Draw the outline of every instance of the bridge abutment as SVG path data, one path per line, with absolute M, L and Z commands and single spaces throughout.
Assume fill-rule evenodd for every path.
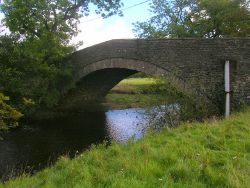
M 121 69 L 130 71 L 141 72 L 163 76 L 176 82 L 176 86 L 180 88 L 184 92 L 188 92 L 195 97 L 206 97 L 213 105 L 217 107 L 219 113 L 223 114 L 225 110 L 224 69 L 225 61 L 230 60 L 230 69 L 231 105 L 232 109 L 238 109 L 241 105 L 250 105 L 250 39 L 165 39 L 159 40 L 134 39 L 130 40 L 114 40 L 105 42 L 76 52 L 72 55 L 71 62 L 74 68 L 75 81 L 82 87 L 84 85 L 85 90 L 91 90 L 104 95 L 107 90 L 112 88 L 117 80 L 127 77 L 121 74 L 119 79 L 114 79 L 111 74 L 104 70 Z M 91 75 L 96 75 L 92 77 L 93 81 L 97 87 L 93 89 L 86 83 L 82 85 L 80 84 L 85 78 L 91 78 Z M 116 78 L 120 76 L 116 74 Z

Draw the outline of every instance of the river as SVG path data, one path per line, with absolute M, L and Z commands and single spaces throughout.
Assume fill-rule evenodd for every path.
M 114 140 L 119 142 L 123 142 L 134 136 L 135 139 L 140 139 L 143 135 L 143 131 L 148 124 L 148 120 L 145 116 L 144 109 L 134 108 L 128 109 L 103 111 L 101 110 L 93 112 L 84 112 L 44 121 L 29 123 L 1 136 L 4 140 L 0 140 L 0 180 L 4 181 L 10 177 L 16 176 L 22 172 L 27 172 L 34 173 L 52 164 L 62 155 L 66 155 L 73 157 L 78 153 L 83 151 L 90 147 L 93 144 L 101 143 L 105 140 L 109 141 Z

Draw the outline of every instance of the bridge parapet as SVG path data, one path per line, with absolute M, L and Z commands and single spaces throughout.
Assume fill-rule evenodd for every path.
M 75 52 L 72 56 L 72 61 L 74 69 L 76 82 L 80 80 L 87 75 L 99 70 L 117 68 L 129 69 L 148 73 L 152 74 L 163 75 L 167 78 L 175 79 L 185 87 L 193 90 L 192 92 L 202 96 L 203 95 L 210 99 L 214 103 L 224 103 L 224 64 L 227 59 L 231 62 L 231 75 L 232 101 L 234 108 L 243 103 L 250 104 L 250 39 L 235 38 L 237 39 L 171 39 L 151 40 L 147 39 L 117 40 L 112 40 Z

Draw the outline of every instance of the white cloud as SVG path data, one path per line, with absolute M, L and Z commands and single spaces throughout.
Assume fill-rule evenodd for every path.
M 0 13 L 0 19 L 1 21 L 4 17 L 4 14 L 2 13 Z
M 78 36 L 73 39 L 72 42 L 76 42 L 83 41 L 83 45 L 79 48 L 83 48 L 96 44 L 109 40 L 114 39 L 118 39 L 135 38 L 135 37 L 132 31 L 123 19 L 119 17 L 108 21 L 101 18 L 96 19 L 94 18 L 97 18 L 95 14 L 91 16 L 81 19 L 81 22 L 78 27 L 81 31 L 82 32 L 78 34 Z
M 2 26 L 2 19 L 4 18 L 4 14 L 0 13 L 0 26 Z
M 2 19 L 4 18 L 4 14 L 0 13 L 0 34 L 9 34 L 10 33 L 8 28 L 5 27 L 2 23 Z

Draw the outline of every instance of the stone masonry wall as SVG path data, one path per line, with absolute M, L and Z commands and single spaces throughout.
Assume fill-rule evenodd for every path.
M 184 83 L 184 87 L 187 87 L 191 89 L 193 93 L 202 96 L 206 96 L 213 103 L 223 103 L 224 99 L 224 62 L 229 59 L 231 63 L 231 78 L 232 104 L 235 109 L 243 103 L 250 104 L 250 39 L 242 39 L 173 39 L 151 40 L 143 39 L 121 40 L 112 40 L 75 52 L 72 57 L 72 61 L 74 68 L 76 81 L 80 80 L 84 75 L 83 72 L 87 66 L 104 60 L 109 61 L 113 59 L 123 59 L 125 64 L 129 60 L 136 60 L 150 64 L 165 70 L 168 72 L 167 77 L 171 77 L 180 80 Z M 93 66 L 93 72 L 98 69 Z M 106 68 L 112 68 L 110 65 Z M 141 71 L 147 72 L 142 69 Z

